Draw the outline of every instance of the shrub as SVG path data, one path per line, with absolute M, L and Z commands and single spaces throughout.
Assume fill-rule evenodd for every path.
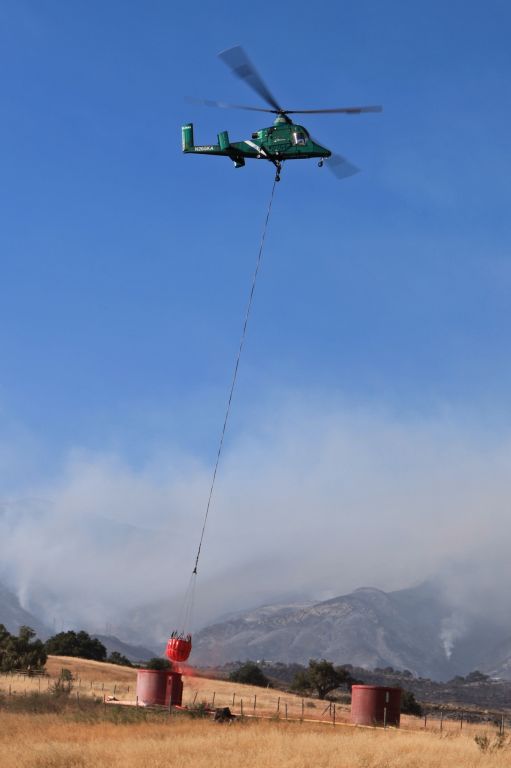
M 412 715 L 420 717 L 423 713 L 422 707 L 419 702 L 415 699 L 415 695 L 411 691 L 403 690 L 401 697 L 401 713 L 406 714 Z
M 110 663 L 119 665 L 124 666 L 132 667 L 133 666 L 130 660 L 125 656 L 117 651 L 113 651 L 110 655 L 107 660 Z
M 146 665 L 147 669 L 158 670 L 162 670 L 166 669 L 169 670 L 173 667 L 170 661 L 161 657 L 154 657 L 148 661 Z
M 69 669 L 62 668 L 59 676 L 50 687 L 50 693 L 54 696 L 58 697 L 63 696 L 69 696 L 73 686 L 73 675 Z
M 233 682 L 264 687 L 268 687 L 270 683 L 268 679 L 264 674 L 258 665 L 254 662 L 248 661 L 237 669 L 231 672 L 228 679 Z

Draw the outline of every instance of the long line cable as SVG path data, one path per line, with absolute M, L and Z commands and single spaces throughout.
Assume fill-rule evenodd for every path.
M 200 537 L 198 549 L 192 574 L 197 574 L 198 564 L 215 485 L 219 464 L 232 403 L 233 395 L 236 383 L 241 356 L 244 345 L 250 313 L 251 309 L 263 252 L 266 235 L 278 176 L 276 176 L 272 188 L 268 207 L 264 224 L 253 278 L 245 315 L 241 337 L 233 373 L 229 395 L 212 478 L 210 486 L 204 519 Z

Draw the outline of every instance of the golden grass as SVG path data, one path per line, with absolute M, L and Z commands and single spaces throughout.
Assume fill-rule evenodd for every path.
M 62 656 L 49 656 L 46 665 L 47 676 L 42 678 L 0 674 L 0 692 L 6 692 L 10 690 L 12 694 L 22 695 L 26 693 L 43 692 L 49 688 L 64 668 L 71 670 L 74 680 L 74 688 L 81 695 L 88 695 L 96 697 L 111 696 L 115 695 L 119 699 L 134 699 L 136 686 L 136 669 L 107 663 Z
M 260 721 L 247 721 L 224 725 L 202 720 L 189 720 L 182 717 L 173 717 L 162 723 L 147 722 L 116 725 L 110 722 L 82 723 L 51 715 L 30 715 L 5 712 L 0 715 L 0 764 L 2 768 L 132 768 L 139 766 L 185 768 L 227 768 L 241 765 L 277 768 L 449 768 L 507 768 L 510 763 L 510 749 L 499 750 L 491 754 L 481 752 L 471 736 L 464 734 L 447 737 L 436 734 L 349 728 L 327 728 L 319 724 Z
M 302 698 L 277 691 L 184 675 L 184 704 L 216 701 L 214 706 L 228 706 L 239 715 L 242 701 L 245 715 L 252 715 L 256 696 L 256 714 L 264 719 L 246 719 L 229 724 L 217 724 L 207 720 L 192 720 L 183 716 L 139 711 L 136 718 L 114 718 L 116 712 L 137 713 L 115 705 L 101 706 L 92 714 L 77 701 L 57 715 L 15 711 L 8 706 L 0 711 L 0 768 L 132 768 L 136 766 L 190 768 L 223 768 L 241 765 L 278 768 L 412 768 L 507 768 L 511 763 L 511 747 L 483 753 L 474 741 L 474 735 L 488 735 L 493 741 L 495 728 L 474 725 L 444 721 L 444 730 L 440 734 L 438 721 L 428 720 L 428 730 L 424 731 L 424 721 L 404 716 L 400 731 L 352 727 L 348 725 L 349 709 L 336 706 L 337 727 L 333 727 L 329 713 L 324 713 L 325 703 L 313 700 L 314 707 L 305 706 L 309 700 L 304 698 L 305 722 L 301 722 Z M 72 670 L 79 699 L 116 694 L 117 699 L 133 701 L 136 682 L 136 670 L 113 665 L 65 657 L 50 657 L 47 666 L 49 677 L 42 680 L 0 675 L 0 691 L 7 693 L 10 685 L 13 698 L 45 690 L 59 674 L 62 667 Z M 279 721 L 274 720 L 280 696 Z M 285 722 L 286 704 L 289 721 Z

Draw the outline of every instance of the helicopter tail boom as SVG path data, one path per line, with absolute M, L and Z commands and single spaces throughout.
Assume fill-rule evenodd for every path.
M 218 134 L 218 144 L 206 145 L 194 145 L 193 123 L 182 126 L 182 152 L 187 153 L 217 155 L 221 155 L 229 157 L 237 168 L 245 166 L 245 162 L 243 154 L 235 145 L 231 145 L 227 131 L 223 131 Z

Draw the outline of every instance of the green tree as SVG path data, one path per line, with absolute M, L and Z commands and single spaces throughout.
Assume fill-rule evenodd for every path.
M 257 664 L 251 661 L 248 661 L 231 672 L 228 679 L 233 682 L 264 687 L 268 687 L 270 683 L 268 679 Z
M 160 670 L 167 669 L 169 670 L 173 667 L 170 661 L 161 657 L 154 657 L 145 664 L 147 669 Z
M 420 717 L 424 713 L 420 704 L 415 698 L 413 692 L 407 690 L 403 690 L 401 697 L 401 713 L 413 715 Z
M 47 655 L 43 642 L 35 638 L 36 634 L 29 626 L 21 626 L 17 637 L 9 633 L 3 624 L 0 624 L 0 669 L 5 672 L 17 669 L 25 670 L 29 672 L 43 669 L 47 659 Z
M 82 630 L 78 632 L 71 631 L 61 632 L 48 639 L 45 645 L 47 653 L 52 655 L 77 657 L 105 662 L 107 654 L 106 647 L 96 638 L 91 637 L 88 633 Z
M 311 659 L 307 668 L 296 673 L 292 682 L 291 687 L 295 690 L 301 692 L 312 692 L 316 693 L 320 699 L 324 699 L 330 692 L 345 684 L 349 689 L 355 682 L 349 671 L 342 666 L 334 667 L 332 663 L 324 659 L 320 660 Z
M 129 667 L 133 666 L 130 660 L 126 656 L 122 654 L 117 651 L 112 651 L 107 660 L 110 663 Z

